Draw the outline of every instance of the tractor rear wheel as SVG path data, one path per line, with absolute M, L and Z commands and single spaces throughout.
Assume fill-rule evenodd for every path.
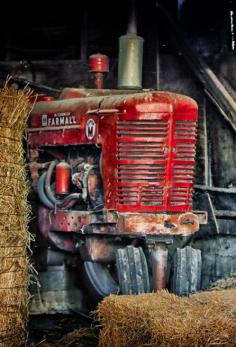
M 150 284 L 148 268 L 146 258 L 144 254 L 143 249 L 139 247 L 128 246 L 122 249 L 118 249 L 116 257 L 116 267 L 118 278 L 120 292 L 123 294 L 137 294 L 150 292 Z

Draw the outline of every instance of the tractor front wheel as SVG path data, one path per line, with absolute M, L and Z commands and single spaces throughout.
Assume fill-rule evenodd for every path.
M 150 292 L 150 284 L 149 273 L 146 258 L 141 247 L 126 246 L 125 248 L 118 249 L 116 255 L 116 264 L 105 265 L 95 262 L 85 261 L 83 265 L 83 281 L 87 289 L 91 302 L 96 303 L 109 294 L 137 294 Z
M 123 294 L 138 294 L 150 292 L 150 282 L 148 268 L 146 258 L 144 254 L 143 249 L 139 247 L 128 246 L 122 249 L 118 249 L 116 257 L 116 267 L 118 278 L 120 292 Z

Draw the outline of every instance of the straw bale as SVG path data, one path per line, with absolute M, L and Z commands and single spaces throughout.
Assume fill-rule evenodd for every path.
M 15 179 L 17 179 L 21 181 L 22 182 L 24 182 L 23 177 L 24 179 L 25 171 L 24 167 L 18 165 L 13 164 L 15 163 L 4 163 L 0 162 L 0 177 L 5 177 L 10 180 Z
M 221 279 L 218 280 L 210 284 L 208 291 L 209 290 L 216 290 L 229 289 L 236 288 L 236 274 L 235 272 L 232 276 Z
M 0 224 L 0 230 L 5 230 L 7 231 L 5 236 L 7 237 L 14 234 L 17 235 L 21 234 L 22 233 L 21 237 L 23 237 L 24 232 L 26 228 L 28 219 L 30 214 L 30 210 L 29 210 L 28 206 L 26 206 L 27 208 L 24 215 L 21 210 L 18 215 L 17 215 L 13 213 L 9 213 L 8 218 L 8 223 L 4 225 L 1 221 Z M 6 216 L 5 218 L 6 213 L 2 213 L 1 215 L 0 213 L 0 218 L 2 218 L 5 220 L 6 220 Z M 0 245 L 1 243 L 1 235 L 0 237 Z
M 27 213 L 24 213 L 24 210 L 21 214 L 17 214 L 3 213 L 1 211 L 0 216 L 0 230 L 7 230 L 16 229 L 18 235 L 18 230 L 22 229 L 23 228 L 24 229 L 27 224 L 28 219 L 28 215 L 27 214 L 29 211 L 26 211 Z M 0 235 L 0 240 L 1 238 L 1 233 Z
M 22 346 L 21 340 L 22 341 L 24 341 L 25 336 L 25 323 L 23 319 L 22 321 L 22 316 L 17 313 L 21 310 L 21 306 L 19 306 L 13 309 L 12 312 L 9 310 L 4 313 L 0 313 L 0 320 L 1 332 L 0 347 L 15 347 Z M 22 311 L 22 315 L 26 315 L 27 313 Z M 5 327 L 5 329 L 2 328 Z
M 9 127 L 17 131 L 22 132 L 25 128 L 26 122 L 28 117 L 29 105 L 27 96 L 31 93 L 25 89 L 26 90 L 16 90 L 8 88 L 7 83 L 2 90 L 1 88 L 0 103 L 0 127 L 4 129 L 4 127 Z
M 8 226 L 0 228 L 0 232 L 3 233 L 5 232 L 5 243 L 4 241 L 4 237 L 1 236 L 0 239 L 0 247 L 12 247 L 16 245 L 11 241 L 15 242 L 20 243 L 20 244 L 24 242 L 25 244 L 27 243 L 28 244 L 29 239 L 25 234 L 25 230 L 27 229 L 22 228 L 18 228 L 14 229 L 9 227 L 9 224 Z M 23 222 L 22 225 L 24 225 Z
M 12 128 L 8 127 L 3 127 L 1 126 L 0 132 L 0 136 L 3 138 L 10 140 L 14 143 L 15 142 L 19 141 L 20 138 L 22 134 L 22 129 L 13 127 Z
M 22 153 L 22 143 L 21 139 L 18 139 L 16 138 L 13 140 L 0 136 L 0 147 L 3 148 L 8 147 L 6 148 L 11 148 L 15 151 L 19 151 L 17 152 Z M 2 135 L 2 126 L 0 129 L 0 135 Z
M 14 270 L 14 269 L 11 268 L 6 270 L 9 272 L 1 273 L 0 276 L 0 283 L 2 283 L 0 286 L 0 290 L 3 289 L 7 289 L 17 287 L 24 287 L 26 282 L 26 277 L 28 277 L 28 269 L 24 269 L 18 268 Z
M 21 257 L 26 255 L 27 250 L 27 246 L 25 243 L 21 243 L 16 246 L 15 245 L 11 247 L 1 247 L 0 254 L 0 272 L 1 274 L 3 267 L 4 269 L 4 263 L 9 260 L 7 259 L 21 258 Z
M 5 241 L 3 236 L 0 237 L 0 252 L 1 252 L 3 248 L 7 247 L 10 248 L 19 247 L 23 245 L 29 245 L 30 239 L 25 234 L 25 230 L 27 229 L 15 230 L 10 230 L 10 231 L 6 229 L 7 233 L 5 233 Z M 1 234 L 3 229 L 0 229 L 0 236 Z
M 8 272 L 8 273 L 13 272 L 19 271 L 21 269 L 26 269 L 28 264 L 27 263 L 26 255 L 27 255 L 25 251 L 22 252 L 19 251 L 14 253 L 18 253 L 13 255 L 12 254 L 8 254 L 7 256 L 2 256 L 2 252 L 1 251 L 0 264 L 0 279 L 2 275 L 2 274 Z M 13 251 L 16 249 L 12 248 L 10 249 Z
M 0 150 L 1 154 L 0 159 L 0 303 L 0 347 L 19 347 L 25 345 L 27 317 L 28 315 L 28 304 L 29 296 L 28 292 L 29 272 L 29 266 L 27 256 L 27 247 L 29 246 L 30 238 L 27 227 L 28 220 L 30 211 L 27 203 L 28 185 L 26 176 L 22 138 L 24 133 L 29 110 L 28 98 L 29 92 L 25 90 L 15 90 L 9 89 L 6 84 L 0 91 Z
M 28 302 L 28 296 L 27 291 L 28 289 L 26 285 L 24 287 L 18 288 L 20 287 L 1 289 L 0 291 L 1 303 L 1 307 L 3 307 L 3 308 L 7 305 L 15 305 L 19 306 L 20 304 Z
M 6 195 L 14 195 L 16 196 L 21 194 L 23 189 L 24 189 L 24 186 L 21 186 L 25 183 L 24 182 L 16 179 L 12 179 L 10 180 L 6 177 L 1 177 L 0 175 L 0 191 L 5 193 L 3 194 Z
M 9 140 L 10 139 L 0 138 L 0 151 L 1 153 L 0 162 L 4 164 L 9 163 L 23 164 L 24 163 L 24 159 L 21 146 L 21 143 L 17 141 L 15 142 Z M 9 141 L 1 141 L 3 140 L 7 140 Z
M 100 346 L 105 347 L 154 346 L 167 347 L 171 346 L 192 347 L 224 346 L 231 347 L 236 346 L 236 290 L 218 292 L 198 293 L 190 297 L 178 297 L 166 291 L 161 291 L 157 293 L 146 294 L 135 296 L 122 296 L 112 295 L 104 299 L 99 305 L 97 313 L 98 317 L 102 324 L 102 329 L 100 335 Z
M 19 214 L 23 212 L 27 207 L 27 199 L 26 201 L 27 196 L 25 196 L 24 191 L 22 195 L 23 196 L 19 196 L 3 195 L 0 194 L 0 201 L 1 211 L 2 213 Z

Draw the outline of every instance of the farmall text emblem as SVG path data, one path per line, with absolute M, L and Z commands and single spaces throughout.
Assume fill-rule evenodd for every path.
M 58 113 L 42 114 L 41 119 L 41 125 L 44 127 L 59 127 L 63 126 L 64 127 L 68 126 L 75 125 L 77 124 L 76 119 L 76 117 L 69 112 L 56 112 Z
M 91 140 L 93 139 L 95 135 L 96 125 L 95 121 L 93 119 L 89 119 L 86 124 L 85 132 L 87 139 Z

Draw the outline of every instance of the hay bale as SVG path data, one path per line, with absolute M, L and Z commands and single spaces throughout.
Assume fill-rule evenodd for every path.
M 26 123 L 29 111 L 28 97 L 30 93 L 25 90 L 13 90 L 5 86 L 0 91 L 0 149 L 1 153 L 0 160 L 0 261 L 0 347 L 24 346 L 26 337 L 26 328 L 28 312 L 28 294 L 29 266 L 27 256 L 27 250 L 30 240 L 27 228 L 29 209 L 27 202 L 28 186 L 24 164 L 24 159 L 22 143 L 22 138 Z
M 157 293 L 146 294 L 135 296 L 120 296 L 112 295 L 104 299 L 99 305 L 97 313 L 98 317 L 102 324 L 102 329 L 100 335 L 100 347 L 107 347 L 152 346 L 167 347 L 171 346 L 192 347 L 224 346 L 231 347 L 236 346 L 236 290 L 230 290 L 219 292 L 198 293 L 189 297 L 179 297 L 166 291 L 161 291 Z
M 236 288 L 236 273 L 229 277 L 221 279 L 218 280 L 210 284 L 208 291 L 209 290 L 216 290 L 229 289 Z

